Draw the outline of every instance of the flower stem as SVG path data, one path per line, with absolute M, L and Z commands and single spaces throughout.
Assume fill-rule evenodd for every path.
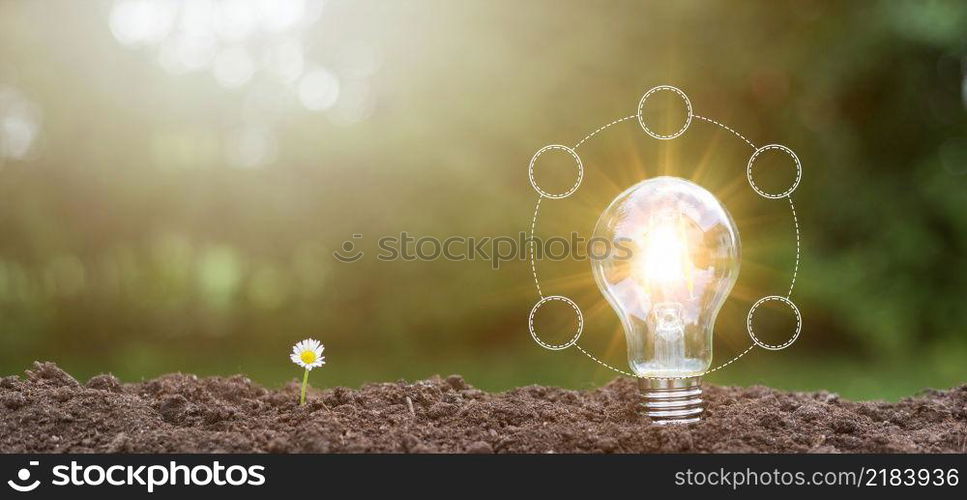
M 310 370 L 306 367 L 304 374 L 301 391 L 300 406 L 305 404 L 306 391 L 309 372 Z

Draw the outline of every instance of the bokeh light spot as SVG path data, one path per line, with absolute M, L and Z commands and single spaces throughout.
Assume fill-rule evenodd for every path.
M 299 83 L 298 92 L 300 101 L 307 109 L 315 111 L 322 111 L 331 108 L 336 102 L 339 96 L 340 87 L 338 79 L 330 72 L 323 68 L 316 68 L 305 75 Z

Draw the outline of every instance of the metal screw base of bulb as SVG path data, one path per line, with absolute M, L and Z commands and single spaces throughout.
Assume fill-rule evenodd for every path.
M 697 422 L 702 419 L 705 405 L 702 397 L 701 378 L 697 377 L 671 379 L 659 378 L 639 378 L 639 385 L 641 393 L 641 401 L 642 415 L 648 416 L 655 424 L 684 424 Z

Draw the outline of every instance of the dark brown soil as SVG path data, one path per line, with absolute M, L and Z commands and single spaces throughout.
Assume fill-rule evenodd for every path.
M 98 375 L 83 385 L 51 363 L 36 363 L 23 379 L 8 377 L 0 379 L 0 452 L 456 452 L 487 453 L 792 452 L 967 452 L 967 384 L 947 391 L 929 391 L 897 403 L 845 401 L 830 393 L 787 393 L 763 387 L 706 387 L 710 410 L 704 423 L 686 426 L 657 426 L 636 414 L 637 387 L 633 380 L 619 379 L 597 390 L 577 391 L 531 385 L 496 395 L 475 389 L 458 376 L 420 381 L 374 384 L 355 390 L 341 387 L 312 393 L 306 406 L 298 407 L 298 387 L 294 382 L 280 390 L 268 390 L 241 376 L 204 378 L 174 373 L 141 383 L 123 384 L 110 375 Z

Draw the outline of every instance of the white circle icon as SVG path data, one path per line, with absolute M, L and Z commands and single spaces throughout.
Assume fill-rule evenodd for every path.
M 560 199 L 568 197 L 576 191 L 583 180 L 584 172 L 582 161 L 575 151 L 570 147 L 559 145 L 549 145 L 540 149 L 531 159 L 528 170 L 529 179 L 532 186 L 542 197 L 553 199 Z M 577 175 L 574 184 L 566 191 L 562 193 L 551 193 L 541 188 L 536 181 L 534 173 L 535 165 L 546 151 L 563 151 L 570 155 L 574 160 L 577 168 Z
M 797 339 L 800 333 L 802 324 L 800 312 L 793 302 L 786 297 L 778 296 L 768 296 L 760 299 L 751 307 L 747 317 L 747 328 L 751 338 L 756 345 L 768 350 L 781 350 L 793 344 Z M 781 302 L 789 306 L 795 315 L 796 319 L 796 325 L 794 333 L 787 341 L 781 344 L 775 345 L 765 343 L 756 337 L 752 327 L 752 320 L 757 308 L 763 304 L 770 301 L 776 301 Z
M 747 179 L 750 185 L 760 196 L 771 199 L 780 199 L 790 196 L 796 189 L 800 183 L 802 172 L 802 167 L 799 159 L 795 153 L 786 146 L 775 144 L 770 144 L 756 149 L 750 158 L 747 164 Z M 765 152 L 777 150 L 787 154 L 794 163 L 796 173 L 794 181 L 787 190 L 777 194 L 767 192 L 763 190 L 754 182 L 752 173 L 754 165 L 757 159 Z
M 534 305 L 529 315 L 528 322 L 528 326 L 531 336 L 538 344 L 547 349 L 552 350 L 562 350 L 572 346 L 577 342 L 583 330 L 584 320 L 583 316 L 578 306 L 569 298 L 562 296 L 549 296 L 543 298 Z M 536 332 L 534 325 L 534 318 L 538 310 L 545 304 L 551 301 L 560 301 L 566 303 L 575 311 L 578 321 L 578 326 L 576 331 L 572 338 L 563 344 L 550 344 L 540 339 Z
M 656 139 L 663 140 L 670 140 L 676 138 L 685 132 L 691 123 L 693 116 L 692 104 L 686 94 L 676 87 L 665 85 L 652 88 L 643 95 L 639 102 L 636 115 L 640 126 L 648 135 Z M 648 98 L 660 92 L 672 92 L 678 95 L 682 100 L 686 109 L 686 117 L 682 126 L 676 131 L 670 134 L 660 134 L 651 129 L 645 122 L 643 115 L 643 111 Z

